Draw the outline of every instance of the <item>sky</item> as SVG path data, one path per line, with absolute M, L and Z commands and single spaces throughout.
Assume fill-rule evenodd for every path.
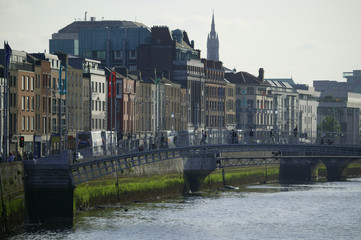
M 265 69 L 265 78 L 292 78 L 297 83 L 312 85 L 314 80 L 327 80 L 344 81 L 343 72 L 350 72 L 361 69 L 361 33 L 360 29 L 361 19 L 361 0 L 221 0 L 192 0 L 173 1 L 165 0 L 135 0 L 131 1 L 113 0 L 91 1 L 75 0 L 0 0 L 0 42 L 8 41 L 12 49 L 21 50 L 28 52 L 48 52 L 51 35 L 76 20 L 83 20 L 87 11 L 87 18 L 94 17 L 98 20 L 124 20 L 141 22 L 149 27 L 156 26 L 168 26 L 170 30 L 179 29 L 187 31 L 190 40 L 195 40 L 195 48 L 200 49 L 202 58 L 207 58 L 207 36 L 211 29 L 211 19 L 214 10 L 216 30 L 218 34 L 220 44 L 219 51 L 220 59 L 226 67 L 240 71 L 245 71 L 257 76 L 259 67 Z

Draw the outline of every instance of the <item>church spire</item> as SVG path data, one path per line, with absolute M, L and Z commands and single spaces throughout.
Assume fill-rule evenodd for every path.
M 211 29 L 211 33 L 214 32 L 215 34 L 215 28 L 214 15 L 214 11 L 213 9 L 212 20 Z
M 207 58 L 208 60 L 219 61 L 219 44 L 218 35 L 215 30 L 214 9 L 213 12 L 212 17 L 211 30 L 209 34 L 208 33 L 207 44 Z

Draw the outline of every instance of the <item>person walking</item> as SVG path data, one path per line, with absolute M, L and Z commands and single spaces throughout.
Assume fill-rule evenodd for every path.
M 153 145 L 153 141 L 151 135 L 149 138 L 149 144 L 148 142 L 149 150 L 152 150 Z
M 298 132 L 298 130 L 297 125 L 294 129 L 294 137 L 297 138 Z
M 160 148 L 165 148 L 165 138 L 163 133 L 162 133 L 160 141 Z
M 231 142 L 233 145 L 235 143 L 236 135 L 234 134 L 236 134 L 234 130 L 235 129 L 232 129 Z
M 254 134 L 252 126 L 250 129 L 249 136 L 250 140 L 249 141 L 251 144 L 253 139 Z
M 201 138 L 200 145 L 204 144 L 204 132 L 202 129 Z
M 274 144 L 275 143 L 274 132 L 273 131 L 273 127 L 270 132 L 270 142 L 271 140 Z
M 13 153 L 10 152 L 8 160 L 8 162 L 14 162 L 15 156 L 14 157 Z
M 206 144 L 207 144 L 207 133 L 208 132 L 204 131 L 204 137 L 203 135 L 204 139 L 203 143 Z

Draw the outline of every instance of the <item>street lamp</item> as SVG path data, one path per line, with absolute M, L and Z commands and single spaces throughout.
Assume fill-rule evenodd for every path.
M 172 131 L 174 131 L 174 112 L 171 113 L 172 121 Z

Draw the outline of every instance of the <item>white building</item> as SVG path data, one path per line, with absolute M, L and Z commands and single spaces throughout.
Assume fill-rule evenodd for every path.
M 311 142 L 315 142 L 317 137 L 317 109 L 319 105 L 318 101 L 320 97 L 321 93 L 317 91 L 312 87 L 306 85 L 300 84 L 293 85 L 299 94 L 299 130 L 302 135 L 301 137 L 311 140 Z

